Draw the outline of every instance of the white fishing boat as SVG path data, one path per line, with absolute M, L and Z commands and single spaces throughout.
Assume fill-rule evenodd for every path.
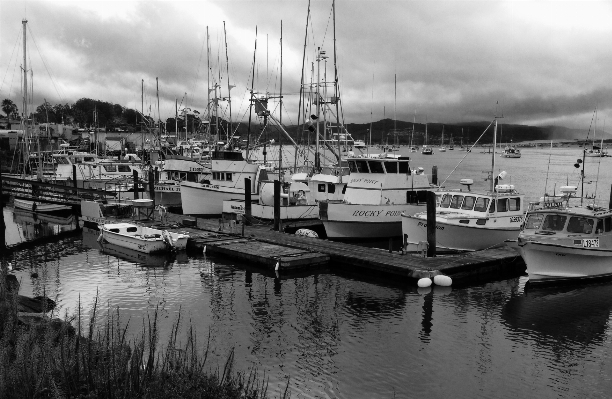
M 504 150 L 503 151 L 500 155 L 501 157 L 508 158 L 521 158 L 521 151 L 515 147 L 513 146 L 505 146 Z
M 175 156 L 159 162 L 160 169 L 158 178 L 154 185 L 155 195 L 155 203 L 160 205 L 169 206 L 181 206 L 181 195 L 180 184 L 185 181 L 194 182 L 202 182 L 211 178 L 211 170 L 209 162 L 199 161 L 181 156 Z
M 424 145 L 421 152 L 424 155 L 433 155 L 433 148 L 428 146 Z
M 348 158 L 350 174 L 343 200 L 328 200 L 319 202 L 319 216 L 324 226 L 328 238 L 337 239 L 354 239 L 399 237 L 401 233 L 401 213 L 405 212 L 413 214 L 425 208 L 425 192 L 432 189 L 427 176 L 423 173 L 423 169 L 411 170 L 408 157 L 374 159 L 370 158 Z
M 354 148 L 361 149 L 366 148 L 366 144 L 364 140 L 356 139 L 354 141 Z
M 245 191 L 245 178 L 251 178 L 251 198 L 256 201 L 259 197 L 259 180 L 267 180 L 267 173 L 270 168 L 252 161 L 245 160 L 241 151 L 218 150 L 213 153 L 211 164 L 211 181 L 197 182 L 191 182 L 185 181 L 180 184 L 181 202 L 183 213 L 189 215 L 221 215 L 223 211 L 223 201 L 234 199 L 243 199 Z
M 172 250 L 181 250 L 186 248 L 187 242 L 189 236 L 185 234 L 171 232 L 133 224 L 129 223 L 100 224 L 100 237 L 108 243 L 145 253 L 151 253 Z
M 318 202 L 325 200 L 342 200 L 349 175 L 344 175 L 328 173 L 319 173 L 309 177 L 307 173 L 297 173 L 292 176 L 292 181 L 281 183 L 280 204 L 280 220 L 287 221 L 317 219 L 319 215 Z M 274 181 L 267 180 L 260 183 L 259 199 L 251 204 L 251 216 L 260 219 L 269 221 L 274 219 Z M 223 214 L 244 214 L 244 200 L 230 200 L 223 203 Z
M 505 240 L 515 238 L 519 232 L 525 210 L 523 205 L 524 196 L 516 191 L 514 185 L 498 185 L 499 180 L 506 176 L 506 172 L 502 172 L 494 179 L 492 178 L 495 168 L 495 155 L 492 154 L 493 162 L 490 176 L 491 182 L 491 187 L 489 191 L 481 192 L 473 192 L 469 190 L 473 183 L 473 179 L 462 179 L 461 183 L 467 187 L 468 191 L 456 190 L 441 190 L 436 192 L 437 197 L 436 206 L 436 249 L 442 251 L 475 251 L 499 245 L 503 245 Z M 402 214 L 402 232 L 407 251 L 418 251 L 421 247 L 420 243 L 427 242 L 427 211 L 415 214 L 406 213 Z
M 519 233 L 518 240 L 508 241 L 508 245 L 516 250 L 523 258 L 526 264 L 530 283 L 552 282 L 570 280 L 580 280 L 612 276 L 612 210 L 591 204 L 586 206 L 570 206 L 570 197 L 577 187 L 573 186 L 565 186 L 560 189 L 568 195 L 568 199 L 556 202 L 544 201 L 530 204 L 523 230 Z

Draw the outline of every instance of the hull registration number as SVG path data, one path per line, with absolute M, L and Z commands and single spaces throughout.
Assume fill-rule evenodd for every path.
M 599 248 L 599 239 L 597 238 L 595 239 L 583 239 L 582 242 L 582 246 L 585 248 Z

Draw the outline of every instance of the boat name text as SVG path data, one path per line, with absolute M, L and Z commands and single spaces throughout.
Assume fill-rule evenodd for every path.
M 361 178 L 359 179 L 351 179 L 350 183 L 358 183 L 362 182 L 368 184 L 375 184 L 379 183 L 378 180 L 368 179 Z
M 427 223 L 422 222 L 418 222 L 418 226 L 421 227 L 427 227 Z M 436 226 L 436 230 L 444 230 L 444 227 L 442 226 Z
M 385 212 L 385 210 L 375 211 L 364 211 L 356 210 L 358 211 L 354 211 L 352 216 L 365 217 L 379 217 L 382 215 L 383 217 L 390 216 L 400 216 L 402 211 L 398 210 L 389 210 Z

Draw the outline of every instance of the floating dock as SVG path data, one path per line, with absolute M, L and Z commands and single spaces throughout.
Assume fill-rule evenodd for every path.
M 470 282 L 480 278 L 490 278 L 496 276 L 519 275 L 525 271 L 525 265 L 521 257 L 513 250 L 504 246 L 479 251 L 431 257 L 385 250 L 273 231 L 270 226 L 245 226 L 220 219 L 205 219 L 167 213 L 166 226 L 180 226 L 178 230 L 188 233 L 191 237 L 187 248 L 193 251 L 204 251 L 209 254 L 217 254 L 254 263 L 261 267 L 280 271 L 301 270 L 327 265 L 348 270 L 370 273 L 393 278 L 418 279 L 442 274 L 452 277 L 454 284 Z

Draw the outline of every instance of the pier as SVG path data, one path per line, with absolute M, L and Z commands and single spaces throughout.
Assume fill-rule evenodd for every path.
M 432 257 L 398 251 L 391 251 L 323 239 L 293 235 L 271 230 L 271 226 L 250 226 L 214 219 L 204 219 L 169 213 L 166 221 L 163 225 L 150 221 L 158 227 L 184 232 L 190 235 L 188 250 L 215 255 L 221 255 L 253 263 L 262 268 L 279 272 L 286 272 L 318 268 L 325 266 L 366 273 L 371 273 L 384 277 L 410 279 L 417 279 L 443 274 L 451 277 L 454 284 L 463 284 L 473 280 L 500 275 L 519 274 L 525 270 L 525 264 L 515 251 L 504 246 L 479 251 Z

